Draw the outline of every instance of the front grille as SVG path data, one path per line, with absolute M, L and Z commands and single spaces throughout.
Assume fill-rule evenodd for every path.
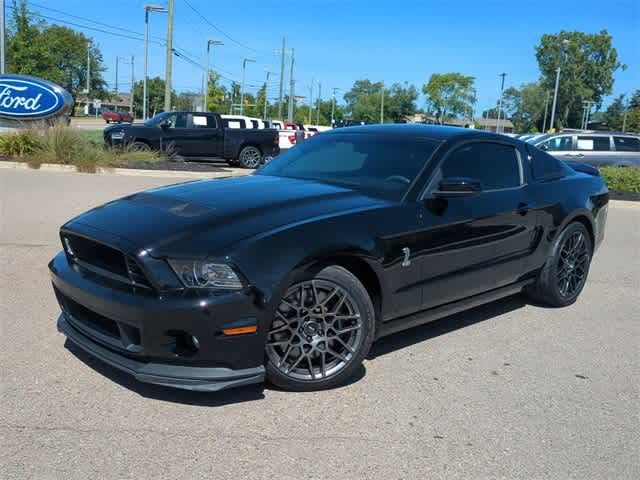
M 74 261 L 78 266 L 95 274 L 138 287 L 151 288 L 149 280 L 135 260 L 116 249 L 85 237 L 67 233 L 63 233 L 63 246 L 70 260 Z
M 133 326 L 117 322 L 94 311 L 82 305 L 63 294 L 54 286 L 54 291 L 61 308 L 67 316 L 67 320 L 77 329 L 94 339 L 115 347 L 121 348 L 133 352 L 138 352 L 141 348 L 141 343 L 140 330 Z

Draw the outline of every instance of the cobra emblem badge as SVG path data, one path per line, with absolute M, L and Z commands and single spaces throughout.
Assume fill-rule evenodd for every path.
M 410 249 L 407 247 L 402 248 L 402 250 L 404 256 L 403 260 L 401 264 L 402 267 L 407 267 L 411 265 L 410 254 Z

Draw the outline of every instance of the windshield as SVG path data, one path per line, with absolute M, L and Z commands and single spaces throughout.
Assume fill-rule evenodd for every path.
M 163 113 L 159 113 L 143 122 L 145 126 L 154 126 L 158 125 L 160 121 L 170 113 L 171 112 L 161 112 Z
M 257 174 L 310 180 L 336 184 L 367 193 L 376 194 L 395 199 L 401 199 L 437 146 L 436 142 L 426 139 L 389 136 L 382 133 L 371 134 L 355 133 L 331 133 L 316 136 L 299 144 L 277 157 L 257 172 Z

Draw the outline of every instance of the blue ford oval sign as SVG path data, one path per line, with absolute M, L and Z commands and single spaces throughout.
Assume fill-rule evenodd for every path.
M 73 102 L 71 95 L 61 87 L 51 82 L 36 77 L 16 75 L 0 75 L 0 116 L 7 118 L 20 119 L 36 119 L 49 117 L 67 110 Z

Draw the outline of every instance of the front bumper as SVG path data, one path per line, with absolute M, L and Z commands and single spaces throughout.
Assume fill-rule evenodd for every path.
M 57 326 L 59 331 L 77 346 L 94 357 L 114 367 L 119 370 L 134 376 L 138 381 L 175 388 L 198 391 L 215 391 L 257 383 L 263 382 L 265 375 L 263 366 L 238 370 L 216 367 L 212 368 L 162 364 L 135 360 L 116 353 L 91 340 L 70 325 L 63 312 L 58 319 Z
M 88 353 L 143 382 L 191 390 L 213 391 L 264 381 L 265 312 L 249 292 L 240 292 L 226 295 L 197 297 L 184 294 L 157 294 L 109 283 L 83 271 L 67 260 L 62 251 L 49 264 L 54 291 L 62 309 L 62 314 L 58 320 L 58 328 L 69 340 Z M 226 337 L 221 330 L 237 324 L 258 324 L 258 333 Z M 184 348 L 181 338 L 197 338 L 197 348 Z

